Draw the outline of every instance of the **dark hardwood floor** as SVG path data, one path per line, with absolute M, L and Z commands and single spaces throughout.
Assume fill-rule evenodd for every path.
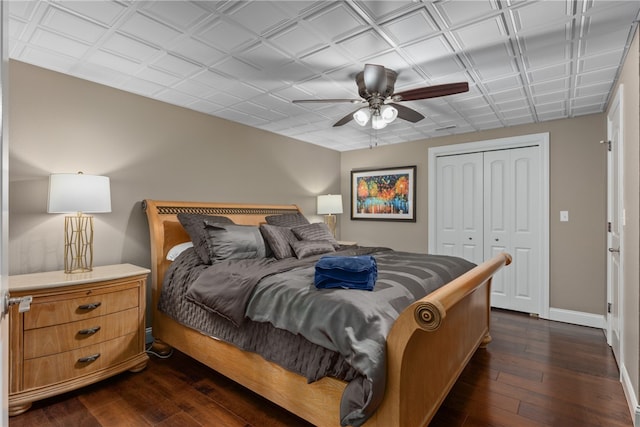
M 616 363 L 601 330 L 536 319 L 523 314 L 494 310 L 492 314 L 492 342 L 487 349 L 477 351 L 432 422 L 431 427 L 470 427 L 487 426 L 520 427 L 558 426 L 567 427 L 632 427 L 632 422 L 623 392 Z M 175 426 L 302 427 L 310 425 L 182 354 L 175 352 L 170 359 L 159 359 L 152 356 L 147 369 L 140 373 L 125 373 L 89 387 L 35 403 L 27 413 L 10 418 L 10 427 L 33 426 Z

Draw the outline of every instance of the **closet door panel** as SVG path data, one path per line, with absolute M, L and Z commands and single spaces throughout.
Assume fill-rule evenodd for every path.
M 539 241 L 540 233 L 539 226 L 540 222 L 539 209 L 536 209 L 536 205 L 540 199 L 540 182 L 537 147 L 528 147 L 510 151 L 514 186 L 513 227 L 511 231 L 513 262 L 514 284 L 511 306 L 516 310 L 533 313 L 537 312 L 540 284 L 540 256 Z
M 467 158 L 462 159 L 461 172 L 461 227 L 462 231 L 461 240 L 462 252 L 461 256 L 466 259 L 476 262 L 483 260 L 483 222 L 481 213 L 482 211 L 482 198 L 479 192 L 482 192 L 482 158 L 480 154 L 472 154 Z
M 515 250 L 514 255 L 513 253 L 515 278 L 514 283 L 514 299 L 527 300 L 532 298 L 533 291 L 530 277 L 531 273 L 531 263 L 532 251 L 525 248 L 520 248 Z
M 508 150 L 484 152 L 484 215 L 485 237 L 484 247 L 485 259 L 502 251 L 510 252 L 509 230 L 511 226 L 511 188 L 513 183 L 510 176 L 509 157 Z M 509 272 L 505 268 L 495 275 L 492 284 L 492 291 L 491 302 L 492 306 L 500 308 L 510 308 L 512 289 L 512 282 Z
M 498 274 L 504 271 L 502 268 L 498 273 L 493 276 L 491 287 L 491 305 L 494 307 L 509 309 L 509 304 L 510 288 L 508 279 L 505 276 L 505 274 Z M 490 251 L 487 255 L 486 259 L 489 259 L 503 252 L 509 252 L 509 249 L 500 245 L 490 245 Z
M 482 177 L 482 153 L 474 153 L 461 155 L 438 157 L 436 164 L 436 178 L 439 183 L 436 196 L 437 228 L 436 246 L 437 253 L 462 257 L 476 263 L 483 262 Z
M 510 253 L 514 261 L 510 267 L 499 272 L 494 280 L 492 296 L 492 306 L 531 313 L 537 313 L 540 289 L 539 264 L 539 170 L 537 158 L 538 147 L 522 148 L 490 152 L 486 152 L 484 158 L 485 172 L 485 224 L 486 230 L 485 253 L 494 254 L 503 250 Z
M 459 239 L 457 225 L 459 213 L 456 208 L 455 201 L 455 193 L 457 188 L 456 181 L 456 164 L 444 160 L 438 162 L 437 178 L 439 183 L 437 197 L 437 218 L 438 225 L 437 230 L 438 253 L 451 256 L 458 256 L 458 241 Z
M 495 243 L 503 247 L 507 243 L 510 215 L 511 201 L 510 199 L 511 191 L 510 187 L 512 183 L 509 176 L 508 155 L 505 155 L 506 151 L 497 151 L 485 153 L 484 160 L 484 179 L 486 183 L 484 190 L 485 208 L 484 223 L 488 239 L 486 243 L 489 247 Z

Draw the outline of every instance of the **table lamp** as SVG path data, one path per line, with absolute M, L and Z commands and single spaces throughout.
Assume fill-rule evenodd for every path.
M 325 222 L 328 226 L 335 239 L 336 223 L 337 219 L 336 214 L 343 214 L 342 195 L 330 195 L 319 195 L 317 198 L 317 215 L 325 215 Z
M 72 216 L 65 216 L 65 238 L 64 269 L 65 273 L 74 273 L 91 271 L 93 262 L 93 216 L 84 214 L 111 212 L 110 182 L 107 176 L 87 175 L 80 172 L 76 174 L 67 173 L 50 175 L 49 182 L 48 202 L 47 213 L 76 213 Z

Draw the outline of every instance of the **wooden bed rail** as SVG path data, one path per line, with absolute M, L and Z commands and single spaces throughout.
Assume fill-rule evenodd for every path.
M 486 262 L 482 263 L 483 269 L 481 270 L 475 269 L 471 270 L 455 279 L 448 284 L 431 293 L 426 297 L 413 303 L 413 310 L 417 324 L 422 329 L 426 331 L 433 331 L 439 328 L 446 315 L 447 311 L 494 274 L 504 266 L 509 265 L 512 261 L 511 256 L 507 253 L 501 253 Z

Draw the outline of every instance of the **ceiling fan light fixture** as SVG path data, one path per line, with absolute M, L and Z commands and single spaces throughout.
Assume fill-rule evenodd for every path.
M 355 122 L 361 126 L 365 126 L 368 122 L 371 117 L 371 113 L 369 109 L 369 107 L 365 107 L 356 111 L 353 115 Z
M 397 118 L 413 123 L 424 119 L 423 115 L 414 109 L 404 106 L 399 102 L 434 98 L 469 91 L 469 86 L 468 82 L 448 83 L 432 86 L 426 86 L 400 92 L 394 93 L 394 88 L 398 73 L 381 65 L 371 64 L 365 64 L 364 70 L 358 73 L 355 78 L 358 91 L 361 99 L 327 99 L 293 100 L 294 103 L 313 102 L 347 102 L 357 104 L 368 104 L 368 107 L 360 108 L 354 112 L 350 112 L 333 124 L 333 127 L 343 126 L 353 120 L 362 127 L 366 126 L 370 120 L 373 130 L 382 129 Z
M 378 114 L 374 114 L 372 117 L 372 128 L 376 130 L 382 129 L 386 127 L 388 123 L 389 122 L 386 122 L 382 116 Z
M 392 106 L 390 105 L 383 105 L 380 109 L 380 115 L 381 117 L 387 124 L 392 122 L 397 118 L 398 114 L 398 110 Z

